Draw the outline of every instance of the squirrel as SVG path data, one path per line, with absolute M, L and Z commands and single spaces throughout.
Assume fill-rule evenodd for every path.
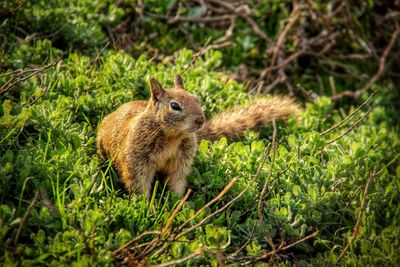
M 217 140 L 224 136 L 230 139 L 237 137 L 246 130 L 251 130 L 264 125 L 275 119 L 286 119 L 293 114 L 298 114 L 300 110 L 299 106 L 292 98 L 284 96 L 277 96 L 255 100 L 245 105 L 237 106 L 230 110 L 223 111 L 207 121 L 204 114 L 198 97 L 185 90 L 181 75 L 176 75 L 173 89 L 163 89 L 159 82 L 152 77 L 149 81 L 151 96 L 148 101 L 141 100 L 125 103 L 115 111 L 105 117 L 100 124 L 97 136 L 97 145 L 98 153 L 103 157 L 110 157 L 120 178 L 129 192 L 140 194 L 145 193 L 148 201 L 151 197 L 153 180 L 156 174 L 168 177 L 167 188 L 181 196 L 185 193 L 187 185 L 186 176 L 190 173 L 192 164 L 199 142 L 203 139 L 212 141 Z

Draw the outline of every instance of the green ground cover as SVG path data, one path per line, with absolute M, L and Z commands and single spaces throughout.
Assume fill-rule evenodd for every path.
M 105 43 L 105 27 L 124 19 L 123 9 L 105 1 L 26 2 L 24 8 L 18 9 L 18 1 L 10 1 L 9 6 L 3 4 L 1 34 L 7 36 L 8 46 L 1 51 L 0 85 L 2 89 L 38 68 L 54 63 L 49 67 L 11 87 L 1 94 L 0 121 L 0 263 L 5 266 L 72 265 L 113 265 L 121 263 L 146 264 L 167 263 L 180 258 L 183 265 L 245 264 L 270 261 L 277 265 L 295 265 L 397 266 L 400 261 L 400 151 L 398 110 L 394 104 L 399 98 L 395 83 L 389 80 L 377 83 L 356 102 L 335 103 L 323 96 L 305 104 L 301 119 L 292 118 L 286 123 L 266 126 L 260 133 L 248 132 L 240 140 L 228 141 L 224 138 L 213 143 L 202 140 L 188 181 L 191 192 L 183 203 L 176 195 L 166 192 L 163 184 L 158 184 L 151 202 L 147 203 L 144 196 L 134 196 L 127 194 L 108 161 L 104 162 L 96 154 L 95 140 L 97 128 L 102 118 L 122 104 L 133 99 L 145 99 L 149 96 L 148 79 L 153 76 L 166 86 L 171 86 L 175 73 L 182 73 L 186 88 L 200 97 L 207 117 L 235 104 L 244 103 L 250 98 L 246 84 L 234 81 L 228 73 L 240 57 L 226 63 L 227 54 L 212 50 L 197 58 L 192 50 L 183 48 L 185 44 L 182 38 L 169 53 L 175 60 L 156 60 L 150 51 L 117 51 L 110 46 L 98 54 Z M 50 34 L 62 28 L 58 38 L 21 39 L 21 30 Z M 300 77 L 295 81 L 307 90 L 314 90 L 313 83 Z M 328 132 L 323 132 L 352 115 L 349 120 Z M 67 17 L 67 22 L 55 19 L 61 15 Z M 347 90 L 338 83 L 338 91 Z M 121 249 L 128 241 L 132 241 L 125 249 Z M 22 75 L 20 69 L 29 71 Z M 214 203 L 205 205 L 216 198 Z

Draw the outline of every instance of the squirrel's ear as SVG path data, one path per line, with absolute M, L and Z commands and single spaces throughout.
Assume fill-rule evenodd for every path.
M 184 86 L 182 78 L 178 73 L 175 77 L 174 83 L 175 87 L 182 89 L 184 89 Z
M 158 101 L 160 96 L 164 93 L 164 90 L 160 84 L 155 78 L 151 78 L 149 82 L 150 83 L 150 87 L 151 93 L 153 100 Z

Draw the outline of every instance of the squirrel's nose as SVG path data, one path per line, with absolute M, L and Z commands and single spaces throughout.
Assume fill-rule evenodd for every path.
M 205 120 L 205 118 L 204 117 L 200 117 L 196 119 L 195 122 L 196 124 L 200 126 L 204 124 Z

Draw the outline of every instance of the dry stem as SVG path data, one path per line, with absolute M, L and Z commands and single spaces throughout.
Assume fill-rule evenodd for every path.
M 377 81 L 384 72 L 387 58 L 395 43 L 395 42 L 400 34 L 400 28 L 397 28 L 392 35 L 390 40 L 379 60 L 379 63 L 378 68 L 376 72 L 371 78 L 361 89 L 354 91 L 345 91 L 339 94 L 335 95 L 334 95 L 330 98 L 334 101 L 335 101 L 339 100 L 345 97 L 348 97 L 356 99 L 360 97 L 361 94 L 369 90 L 372 85 Z
M 36 191 L 34 197 L 32 201 L 28 207 L 21 221 L 14 240 L 14 245 L 16 245 L 18 243 L 19 237 L 21 233 L 23 227 L 24 227 L 30 212 L 37 201 L 39 196 L 39 191 Z
M 361 109 L 366 105 L 369 103 L 372 98 L 377 92 L 378 91 L 375 91 L 368 97 L 369 98 L 358 107 L 350 114 L 347 117 L 330 128 L 326 130 L 319 134 L 322 136 L 334 130 L 339 127 L 346 122 L 351 118 Z
M 342 134 L 335 138 L 331 140 L 330 140 L 326 143 L 327 145 L 332 143 L 336 141 L 344 136 L 348 133 L 353 129 L 359 125 L 369 114 L 372 111 L 373 107 L 370 107 L 368 111 L 358 120 L 353 124 Z
M 364 189 L 362 201 L 359 214 L 358 214 L 356 223 L 353 229 L 353 232 L 348 242 L 342 251 L 337 260 L 336 264 L 339 263 L 342 258 L 356 237 L 357 237 L 361 223 L 361 218 L 364 211 L 366 207 L 366 197 L 368 193 L 369 188 L 373 178 L 375 176 L 375 172 L 372 172 L 369 176 L 366 184 Z
M 6 84 L 2 86 L 0 90 L 0 94 L 4 93 L 8 91 L 14 86 L 19 83 L 26 80 L 35 75 L 44 71 L 44 70 L 54 66 L 61 60 L 61 57 L 58 57 L 57 59 L 43 67 L 35 69 L 25 70 L 23 70 L 19 71 L 19 75 L 20 75 L 27 72 L 33 71 L 33 72 L 26 76 L 22 78 L 15 81 L 12 80 L 14 80 L 14 78 L 13 78 L 6 83 Z M 9 81 L 13 81 L 12 83 Z
M 262 229 L 265 235 L 266 240 L 272 248 L 274 252 L 275 250 L 275 246 L 264 225 L 263 216 L 263 203 L 265 195 L 266 190 L 268 186 L 270 178 L 272 177 L 273 169 L 274 169 L 275 159 L 277 146 L 276 141 L 277 135 L 277 131 L 275 119 L 273 119 L 272 122 L 273 126 L 272 145 L 272 157 L 270 171 L 268 176 L 265 181 L 259 198 L 258 209 L 258 216 L 259 224 L 263 226 Z

